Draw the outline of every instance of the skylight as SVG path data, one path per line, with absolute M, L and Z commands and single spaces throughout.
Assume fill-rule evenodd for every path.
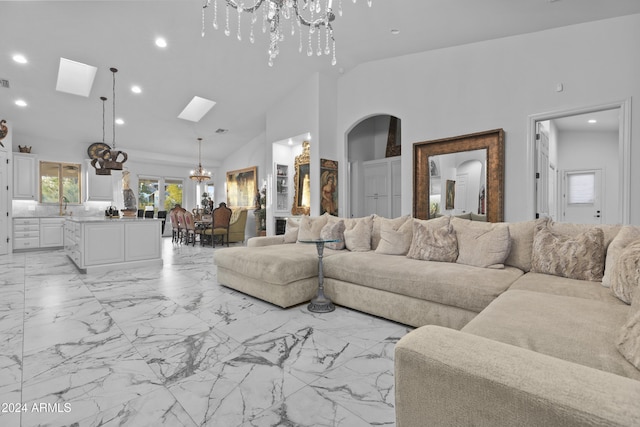
M 97 68 L 89 65 L 63 58 L 60 58 L 60 62 L 56 90 L 58 91 L 86 97 L 90 94 L 91 90 L 97 70 Z
M 216 104 L 216 102 L 203 98 L 196 96 L 195 95 L 189 103 L 179 115 L 178 118 L 195 122 L 199 122 L 204 115 Z

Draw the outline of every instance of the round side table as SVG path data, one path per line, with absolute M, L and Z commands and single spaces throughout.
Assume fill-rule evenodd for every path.
M 335 310 L 335 306 L 329 298 L 325 296 L 323 283 L 324 279 L 323 270 L 323 252 L 325 243 L 333 243 L 341 241 L 337 239 L 311 239 L 307 240 L 298 240 L 302 243 L 316 244 L 318 256 L 318 286 L 317 295 L 310 302 L 307 309 L 312 312 L 323 313 L 331 312 Z

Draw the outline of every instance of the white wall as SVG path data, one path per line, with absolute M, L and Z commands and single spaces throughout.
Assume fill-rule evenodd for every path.
M 618 190 L 619 186 L 618 171 L 618 132 L 590 132 L 560 131 L 558 135 L 558 170 L 569 170 L 602 169 L 602 178 L 605 197 L 602 204 L 603 222 L 612 224 L 620 223 L 622 218 L 618 210 Z M 562 185 L 561 179 L 558 185 Z M 561 189 L 557 193 L 562 194 Z
M 640 39 L 640 14 L 625 17 L 606 20 L 389 59 L 363 64 L 344 75 L 338 80 L 337 137 L 342 162 L 346 159 L 345 146 L 348 132 L 354 124 L 376 112 L 384 111 L 402 119 L 402 214 L 412 213 L 412 143 L 499 128 L 505 129 L 505 221 L 530 220 L 534 211 L 534 194 L 529 174 L 532 149 L 527 142 L 528 115 L 598 104 L 640 96 L 640 51 L 637 47 Z M 631 169 L 631 223 L 640 224 L 640 161 L 640 132 L 632 132 Z M 634 108 L 632 112 L 632 127 L 640 128 L 640 109 Z M 555 92 L 558 82 L 564 83 L 564 92 Z M 346 191 L 340 188 L 341 203 L 344 207 Z

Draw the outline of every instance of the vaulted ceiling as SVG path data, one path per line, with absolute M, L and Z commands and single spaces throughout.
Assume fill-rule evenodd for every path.
M 365 1 L 333 0 L 334 10 L 341 1 L 343 12 L 334 22 L 338 63 L 333 67 L 329 56 L 309 56 L 298 53 L 298 36 L 287 36 L 273 67 L 267 65 L 268 38 L 256 23 L 256 44 L 248 43 L 249 18 L 243 18 L 243 41 L 237 41 L 235 20 L 231 19 L 231 37 L 225 37 L 223 29 L 213 30 L 211 8 L 207 9 L 205 34 L 202 38 L 202 1 L 198 0 L 109 1 L 0 1 L 0 79 L 9 80 L 10 88 L 0 88 L 0 116 L 13 122 L 14 142 L 30 145 L 43 141 L 85 151 L 90 143 L 102 140 L 102 96 L 108 97 L 106 142 L 111 143 L 112 75 L 108 68 L 116 66 L 116 114 L 126 122 L 116 127 L 117 147 L 148 153 L 159 160 L 192 163 L 197 137 L 204 137 L 203 157 L 213 162 L 220 160 L 264 131 L 267 111 L 279 99 L 287 95 L 305 78 L 316 71 L 338 77 L 364 62 L 635 13 L 640 13 L 640 2 L 635 0 L 374 0 L 370 9 Z M 95 80 L 88 98 L 55 91 L 60 57 L 98 67 Z M 197 123 L 176 118 L 194 95 L 214 100 L 217 104 Z M 159 35 L 167 39 L 167 48 L 159 48 L 153 43 Z M 29 61 L 25 64 L 18 64 L 11 58 L 19 52 Z M 224 22 L 224 1 L 218 0 L 219 20 Z M 129 90 L 133 84 L 141 86 L 142 92 L 136 95 Z M 27 107 L 15 106 L 16 99 L 26 100 Z M 215 133 L 220 128 L 230 130 L 224 134 Z M 400 30 L 393 36 L 391 29 Z

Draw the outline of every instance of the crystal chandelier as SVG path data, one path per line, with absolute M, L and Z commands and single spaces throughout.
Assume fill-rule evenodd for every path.
M 332 65 L 336 65 L 336 54 L 332 23 L 336 19 L 332 7 L 333 0 L 247 0 L 247 2 L 254 1 L 253 5 L 247 6 L 242 0 L 222 0 L 226 6 L 225 35 L 230 36 L 230 23 L 231 7 L 237 11 L 237 38 L 241 41 L 241 19 L 243 12 L 251 14 L 249 41 L 254 44 L 254 25 L 258 19 L 259 10 L 262 6 L 262 32 L 266 33 L 268 28 L 270 40 L 268 52 L 269 58 L 269 66 L 273 66 L 273 61 L 279 53 L 278 43 L 284 40 L 285 31 L 284 26 L 284 20 L 290 21 L 290 32 L 293 37 L 297 29 L 299 36 L 299 52 L 303 51 L 303 44 L 307 45 L 307 55 L 312 57 L 315 43 L 317 44 L 316 55 L 332 55 Z M 218 0 L 207 0 L 202 9 L 202 38 L 205 34 L 205 10 L 210 7 L 213 1 L 213 19 L 212 24 L 214 29 L 218 29 Z M 342 17 L 342 0 L 338 0 L 338 15 Z M 303 25 L 307 30 L 308 34 L 303 36 Z M 373 0 L 367 0 L 368 5 L 371 6 Z M 317 42 L 312 39 L 317 36 Z M 303 38 L 308 40 L 303 43 Z M 357 0 L 352 0 L 355 4 Z
M 201 164 L 201 146 L 202 138 L 197 138 L 199 146 L 199 160 L 198 167 L 194 170 L 190 170 L 190 179 L 198 182 L 199 183 L 209 180 L 211 177 L 211 172 L 204 169 Z

